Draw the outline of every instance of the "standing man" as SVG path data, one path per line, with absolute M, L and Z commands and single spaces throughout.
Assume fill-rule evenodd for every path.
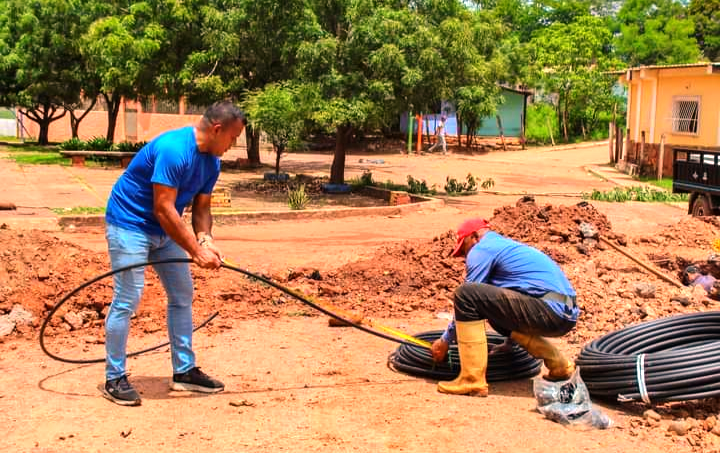
M 484 219 L 474 218 L 461 224 L 457 232 L 457 243 L 452 255 L 466 257 L 466 280 L 454 293 L 455 317 L 441 337 L 433 343 L 431 351 L 435 362 L 444 360 L 451 342 L 458 342 L 461 368 L 459 376 L 453 381 L 438 383 L 438 391 L 443 393 L 488 396 L 488 387 L 485 376 L 488 360 L 488 351 L 485 330 L 485 319 L 500 334 L 509 338 L 501 348 L 509 348 L 511 339 L 519 344 L 535 357 L 543 360 L 550 373 L 543 377 L 550 380 L 565 380 L 571 376 L 575 368 L 574 363 L 563 356 L 545 337 L 557 337 L 565 335 L 575 327 L 579 311 L 576 304 L 575 291 L 557 264 L 537 249 L 502 236 L 490 230 L 490 225 Z
M 106 235 L 112 269 L 149 261 L 191 257 L 194 263 L 203 268 L 216 269 L 221 266 L 222 255 L 212 238 L 211 195 L 220 171 L 220 158 L 242 132 L 246 122 L 243 113 L 230 102 L 218 102 L 210 106 L 196 125 L 166 132 L 153 140 L 141 149 L 112 188 L 106 211 Z M 192 313 L 193 283 L 188 263 L 169 263 L 153 266 L 166 291 L 168 300 L 167 319 L 172 358 L 173 376 L 170 385 L 171 389 L 212 393 L 223 391 L 225 385 L 207 375 L 196 366 L 192 343 Z M 115 274 L 113 300 L 106 318 L 106 381 L 102 395 L 117 404 L 134 406 L 141 403 L 140 396 L 128 381 L 126 373 L 126 349 L 131 317 L 136 311 L 144 288 L 144 267 Z M 184 224 L 181 217 L 185 206 L 192 202 L 192 233 Z
M 436 148 L 442 145 L 443 155 L 447 155 L 447 147 L 445 137 L 446 134 L 445 125 L 447 118 L 446 114 L 442 114 L 439 122 L 436 128 L 436 143 L 432 147 L 428 149 L 428 152 L 432 152 Z

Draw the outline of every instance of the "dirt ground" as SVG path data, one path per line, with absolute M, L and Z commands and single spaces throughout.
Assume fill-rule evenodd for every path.
M 20 304 L 35 315 L 34 321 L 0 340 L 0 445 L 6 451 L 51 452 L 208 450 L 225 451 L 427 451 L 452 450 L 485 452 L 630 451 L 720 451 L 720 438 L 705 428 L 718 413 L 716 401 L 655 407 L 667 419 L 655 427 L 642 417 L 643 407 L 601 404 L 618 426 L 608 431 L 583 431 L 566 428 L 544 419 L 536 410 L 529 380 L 494 384 L 489 398 L 452 397 L 436 393 L 435 382 L 395 373 L 386 367 L 387 356 L 396 345 L 349 328 L 328 328 L 327 319 L 276 291 L 228 271 L 196 271 L 195 317 L 199 321 L 218 310 L 220 316 L 194 337 L 200 366 L 226 383 L 226 392 L 213 396 L 181 395 L 168 390 L 169 358 L 167 349 L 129 360 L 130 378 L 143 395 L 143 406 L 123 409 L 101 398 L 97 389 L 103 379 L 103 365 L 70 365 L 52 361 L 40 352 L 36 338 L 40 320 L 60 297 L 81 282 L 108 270 L 103 229 L 69 231 L 24 229 L 0 216 L 0 243 L 0 315 Z M 437 316 L 451 311 L 449 296 L 462 277 L 462 262 L 447 257 L 453 243 L 452 228 L 472 214 L 487 217 L 496 230 L 544 250 L 559 262 L 577 290 L 583 312 L 576 331 L 556 343 L 569 354 L 577 354 L 585 342 L 623 326 L 676 313 L 718 309 L 718 303 L 690 292 L 681 292 L 600 243 L 583 240 L 578 227 L 583 221 L 593 224 L 602 236 L 626 244 L 640 258 L 654 262 L 675 278 L 687 263 L 700 263 L 716 275 L 720 270 L 706 264 L 712 240 L 720 236 L 718 223 L 688 218 L 682 209 L 664 204 L 585 204 L 577 197 L 536 197 L 534 202 L 509 196 L 478 195 L 447 200 L 446 207 L 398 216 L 244 223 L 216 227 L 215 236 L 229 258 L 247 268 L 332 303 L 410 333 L 443 328 L 446 321 Z M 545 170 L 521 152 L 501 155 L 407 158 L 391 173 L 396 180 L 409 171 L 436 176 L 466 169 L 470 161 L 511 191 L 576 193 L 610 184 L 587 174 L 582 165 L 603 163 L 604 149 L 554 152 Z M 50 350 L 65 356 L 91 358 L 103 355 L 102 317 L 108 303 L 112 283 L 105 279 L 76 297 L 49 328 Z M 164 339 L 164 295 L 151 270 L 140 310 L 134 320 L 130 350 L 156 344 Z M 666 432 L 669 420 L 692 417 L 702 424 L 683 437 Z M 321 155 L 288 156 L 288 169 L 320 168 Z M 637 283 L 650 283 L 656 288 L 652 297 L 639 297 Z M 437 160 L 437 169 L 428 171 L 430 159 Z M 14 173 L 0 163 L 0 173 Z

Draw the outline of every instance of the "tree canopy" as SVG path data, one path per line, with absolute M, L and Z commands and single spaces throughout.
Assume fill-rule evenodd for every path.
M 18 107 L 40 125 L 40 142 L 46 143 L 49 124 L 69 112 L 74 136 L 88 108 L 87 103 L 100 98 L 108 112 L 107 138 L 112 140 L 122 99 L 158 98 L 176 100 L 182 97 L 200 107 L 224 98 L 246 104 L 251 122 L 247 130 L 248 158 L 258 164 L 259 129 L 265 130 L 282 154 L 290 137 L 311 132 L 335 135 L 336 148 L 331 171 L 332 182 L 343 182 L 347 143 L 368 133 L 392 134 L 397 131 L 402 113 L 436 113 L 442 101 L 454 101 L 457 117 L 469 145 L 483 118 L 493 117 L 502 100 L 501 86 L 527 88 L 556 112 L 558 132 L 567 140 L 606 128 L 610 112 L 622 111 L 622 101 L 613 95 L 614 78 L 607 71 L 628 66 L 691 62 L 720 59 L 720 0 L 387 0 L 109 0 L 35 0 L 0 0 L 0 102 Z

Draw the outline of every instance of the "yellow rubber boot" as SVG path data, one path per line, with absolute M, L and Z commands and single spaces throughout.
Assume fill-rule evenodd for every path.
M 460 373 L 454 381 L 439 381 L 437 388 L 439 392 L 443 393 L 486 397 L 488 393 L 488 385 L 486 381 L 486 372 L 488 361 L 488 355 L 487 340 L 485 332 L 485 321 L 456 322 L 457 335 L 461 369 Z
M 548 369 L 549 373 L 543 376 L 544 379 L 554 381 L 566 380 L 570 378 L 575 369 L 575 365 L 573 361 L 567 359 L 561 354 L 559 350 L 546 339 L 540 336 L 532 336 L 518 332 L 511 332 L 511 339 L 519 344 L 523 347 L 533 356 L 543 360 L 545 365 Z

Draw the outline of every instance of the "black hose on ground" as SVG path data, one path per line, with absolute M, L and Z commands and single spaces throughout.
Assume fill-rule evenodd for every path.
M 192 259 L 186 258 L 151 261 L 130 265 L 107 272 L 85 282 L 64 296 L 50 311 L 41 325 L 39 339 L 41 350 L 51 358 L 65 363 L 84 364 L 105 362 L 105 358 L 87 359 L 81 359 L 65 358 L 48 351 L 45 342 L 45 331 L 55 313 L 70 299 L 79 292 L 98 281 L 120 272 L 150 265 L 173 263 L 192 263 Z M 224 262 L 220 267 L 243 274 L 252 279 L 262 282 L 283 292 L 303 303 L 327 315 L 362 331 L 390 341 L 406 345 L 415 345 L 387 334 L 381 333 L 342 317 L 319 305 L 300 293 L 261 276 Z M 165 342 L 156 346 L 127 354 L 128 357 L 140 355 L 167 346 L 170 342 Z M 220 313 L 216 312 L 192 330 L 196 331 L 206 325 Z M 418 346 L 414 347 L 425 349 Z
M 437 380 L 452 380 L 459 374 L 460 365 L 457 345 L 450 345 L 448 360 L 442 363 L 435 363 L 428 349 L 407 343 L 402 345 L 388 357 L 388 366 L 394 370 L 415 376 Z M 489 356 L 486 378 L 490 382 L 530 378 L 540 373 L 542 363 L 531 356 L 522 348 L 514 344 L 512 350 L 508 352 L 499 352 Z M 442 331 L 429 331 L 415 335 L 418 338 L 432 343 L 442 335 Z M 487 332 L 488 346 L 501 345 L 506 338 L 496 333 Z
M 580 368 L 581 376 L 591 394 L 596 397 L 618 400 L 622 402 L 643 401 L 647 403 L 695 400 L 720 396 L 720 312 L 703 312 L 664 318 L 632 326 L 613 332 L 593 341 L 584 347 L 576 363 Z

